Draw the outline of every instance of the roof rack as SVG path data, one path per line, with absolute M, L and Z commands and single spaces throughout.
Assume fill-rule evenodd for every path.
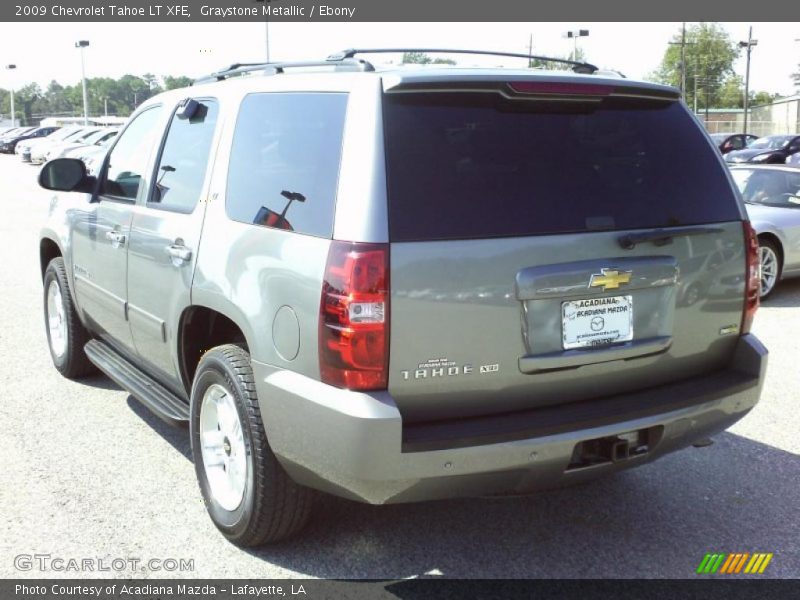
M 336 70 L 347 71 L 374 71 L 374 66 L 365 60 L 348 58 L 304 61 L 248 63 L 235 63 L 208 75 L 194 80 L 193 85 L 225 80 L 231 77 L 257 71 L 262 71 L 271 75 L 283 73 L 285 69 L 311 67 L 332 67 Z
M 520 58 L 571 65 L 574 72 L 585 74 L 592 74 L 598 71 L 598 67 L 589 63 L 559 58 L 527 54 L 476 50 L 452 49 L 417 48 L 401 48 L 383 49 L 348 49 L 328 56 L 328 61 L 341 61 L 355 58 L 355 54 L 386 53 L 401 53 L 416 52 L 427 53 L 472 54 Z
M 594 74 L 599 68 L 589 63 L 558 58 L 517 53 L 456 49 L 407 48 L 349 49 L 329 55 L 325 60 L 282 62 L 236 63 L 194 81 L 193 85 L 224 80 L 231 77 L 251 72 L 260 71 L 271 74 L 279 74 L 290 68 L 319 67 L 332 67 L 336 70 L 353 71 L 375 71 L 374 67 L 369 61 L 354 58 L 356 54 L 421 52 L 428 53 L 466 54 L 497 56 L 520 58 L 571 65 L 574 72 L 585 74 Z

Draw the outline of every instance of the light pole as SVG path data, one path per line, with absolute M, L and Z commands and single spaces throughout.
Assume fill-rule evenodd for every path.
M 11 123 L 12 128 L 16 127 L 15 126 L 15 114 L 14 91 L 14 86 L 12 81 L 11 85 L 10 94 Z M 10 71 L 17 68 L 15 64 L 8 64 L 5 68 Z
M 751 53 L 752 47 L 756 46 L 759 41 L 752 39 L 752 25 L 749 29 L 748 41 L 739 41 L 739 48 L 746 48 L 747 55 L 746 70 L 745 87 L 744 110 L 744 116 L 743 133 L 747 135 L 749 103 L 749 87 L 750 67 Z
M 83 96 L 84 114 L 84 125 L 88 125 L 88 109 L 87 86 L 85 73 L 84 52 L 84 48 L 89 46 L 89 41 L 85 40 L 80 40 L 75 43 L 75 47 L 80 49 L 81 57 L 82 79 Z
M 564 37 L 573 39 L 573 49 L 572 60 L 577 60 L 577 39 L 580 37 L 587 37 L 589 34 L 589 30 L 583 29 L 568 31 L 564 34 Z

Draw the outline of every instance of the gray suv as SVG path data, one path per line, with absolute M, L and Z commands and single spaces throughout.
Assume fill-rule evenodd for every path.
M 141 105 L 117 139 L 94 178 L 78 160 L 58 159 L 43 166 L 39 183 L 56 194 L 40 241 L 47 337 L 55 368 L 71 379 L 100 369 L 168 423 L 188 423 L 199 485 L 213 523 L 236 545 L 251 546 L 286 538 L 304 527 L 318 491 L 374 504 L 529 491 L 578 482 L 647 462 L 720 432 L 747 414 L 759 399 L 768 353 L 750 331 L 759 293 L 757 241 L 721 156 L 672 88 L 594 73 L 592 65 L 575 65 L 577 73 L 535 70 L 431 68 L 377 70 L 350 50 L 318 63 L 235 65 L 190 88 L 166 92 Z M 700 280 L 702 292 L 685 303 L 687 287 Z

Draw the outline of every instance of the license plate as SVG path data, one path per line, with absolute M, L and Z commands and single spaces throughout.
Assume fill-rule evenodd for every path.
M 563 349 L 585 348 L 633 340 L 633 308 L 632 296 L 625 295 L 562 302 L 562 323 Z

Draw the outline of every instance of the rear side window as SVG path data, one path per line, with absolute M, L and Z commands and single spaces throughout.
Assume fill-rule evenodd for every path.
M 249 95 L 243 101 L 235 130 L 228 177 L 226 206 L 229 218 L 242 222 L 323 237 L 331 237 L 347 96 L 339 93 L 265 93 Z
M 608 98 L 596 103 L 511 101 L 494 94 L 436 94 L 386 95 L 384 107 L 391 240 L 396 241 L 479 238 L 690 225 L 741 219 L 736 199 L 715 151 L 697 125 L 677 102 L 636 101 Z

